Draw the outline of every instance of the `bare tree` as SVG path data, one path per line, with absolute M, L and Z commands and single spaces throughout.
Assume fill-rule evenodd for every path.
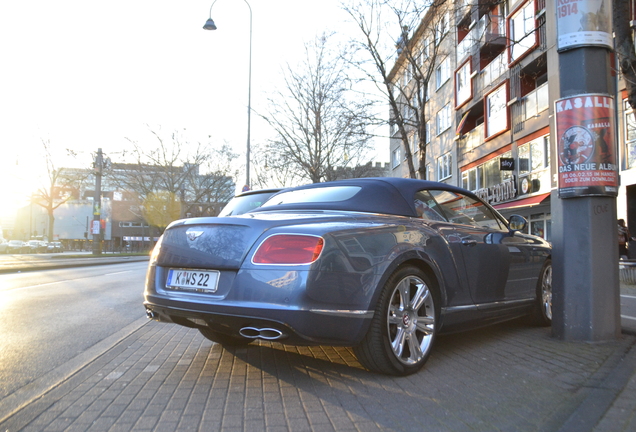
M 269 168 L 280 173 L 286 170 L 293 176 L 316 183 L 326 179 L 326 173 L 338 166 L 350 166 L 358 164 L 368 147 L 372 136 L 367 130 L 373 117 L 368 113 L 372 106 L 371 102 L 357 94 L 354 88 L 356 84 L 348 67 L 349 62 L 345 61 L 340 52 L 336 52 L 330 48 L 330 36 L 323 35 L 312 44 L 306 44 L 305 59 L 297 69 L 287 64 L 284 89 L 276 92 L 269 100 L 270 112 L 262 117 L 273 127 L 276 137 L 270 141 L 267 151 Z
M 162 230 L 174 220 L 192 215 L 201 216 L 215 216 L 223 205 L 229 201 L 234 194 L 235 185 L 232 178 L 231 163 L 238 156 L 231 152 L 228 146 L 224 146 L 220 149 L 211 149 L 198 143 L 192 152 L 187 150 L 191 146 L 176 132 L 171 133 L 169 140 L 165 140 L 158 132 L 150 130 L 158 143 L 151 149 L 131 141 L 133 163 L 113 163 L 106 173 L 107 178 L 116 186 L 134 195 L 145 219 L 151 224 Z
M 55 210 L 71 199 L 75 199 L 79 198 L 79 193 L 82 183 L 88 179 L 89 175 L 68 171 L 63 168 L 56 168 L 55 162 L 51 152 L 50 140 L 42 140 L 43 147 L 46 166 L 46 176 L 45 183 L 32 197 L 32 202 L 42 207 L 46 210 L 48 217 L 48 229 L 47 234 L 50 240 L 54 239 Z
M 271 152 L 271 147 L 267 144 L 255 145 L 252 153 L 253 167 L 255 175 L 252 181 L 254 188 L 269 188 L 271 187 L 282 188 L 294 186 L 303 183 L 303 179 L 296 173 L 295 167 L 290 164 L 285 163 L 284 156 L 276 152 Z
M 426 2 L 411 0 L 394 1 L 378 0 L 361 0 L 342 7 L 350 15 L 360 31 L 361 37 L 353 41 L 359 52 L 364 54 L 355 64 L 377 88 L 383 98 L 384 103 L 388 102 L 390 109 L 389 123 L 401 140 L 410 177 L 417 178 L 416 170 L 409 138 L 414 139 L 418 149 L 418 170 L 420 178 L 426 178 L 427 132 L 426 124 L 428 116 L 427 109 L 428 92 L 440 62 L 449 55 L 449 51 L 444 49 L 443 38 L 448 30 L 451 1 L 437 0 Z M 396 63 L 396 48 L 399 55 Z

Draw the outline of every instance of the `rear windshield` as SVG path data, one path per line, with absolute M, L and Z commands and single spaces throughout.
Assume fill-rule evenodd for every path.
M 276 192 L 274 191 L 258 193 L 234 197 L 223 209 L 218 216 L 221 217 L 242 214 L 259 207 Z
M 262 206 L 263 208 L 276 206 L 283 204 L 310 203 L 324 203 L 345 201 L 356 195 L 362 188 L 358 186 L 335 186 L 333 187 L 326 187 L 295 190 L 281 193 L 273 197 Z

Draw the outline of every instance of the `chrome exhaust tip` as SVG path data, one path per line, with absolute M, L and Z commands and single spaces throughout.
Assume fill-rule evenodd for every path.
M 156 314 L 151 310 L 150 309 L 146 309 L 146 315 L 148 319 L 154 319 L 156 318 Z
M 286 336 L 282 331 L 276 329 L 270 328 L 261 328 L 249 327 L 245 327 L 240 329 L 239 334 L 246 338 L 254 339 L 258 338 L 266 340 L 275 340 L 280 339 Z

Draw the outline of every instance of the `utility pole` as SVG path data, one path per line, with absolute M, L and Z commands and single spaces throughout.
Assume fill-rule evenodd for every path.
M 92 249 L 93 255 L 101 255 L 102 251 L 101 241 L 102 237 L 101 222 L 101 184 L 103 168 L 103 160 L 102 149 L 98 147 L 97 155 L 94 164 L 95 186 L 95 193 L 93 203 L 93 224 L 91 230 L 93 238 L 93 242 Z
M 557 190 L 552 192 L 553 250 L 553 336 L 563 340 L 596 342 L 618 339 L 621 329 L 618 265 L 617 221 L 616 198 L 618 191 L 615 86 L 611 71 L 610 59 L 613 50 L 611 1 L 587 0 L 566 3 L 552 0 L 556 11 L 557 45 L 559 72 L 559 99 L 555 101 L 553 115 L 552 160 L 557 168 Z M 594 24 L 582 21 L 581 16 L 595 16 Z

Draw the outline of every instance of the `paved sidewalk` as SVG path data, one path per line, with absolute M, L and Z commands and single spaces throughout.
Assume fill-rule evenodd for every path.
M 595 344 L 563 342 L 553 339 L 548 328 L 536 328 L 517 321 L 470 332 L 440 337 L 429 361 L 420 373 L 402 379 L 374 374 L 362 369 L 348 348 L 318 347 L 288 347 L 275 343 L 261 342 L 243 348 L 225 349 L 204 339 L 197 331 L 174 325 L 148 322 L 50 391 L 4 420 L 0 419 L 0 431 L 232 431 L 544 431 L 636 431 L 636 336 L 625 334 L 619 341 Z

